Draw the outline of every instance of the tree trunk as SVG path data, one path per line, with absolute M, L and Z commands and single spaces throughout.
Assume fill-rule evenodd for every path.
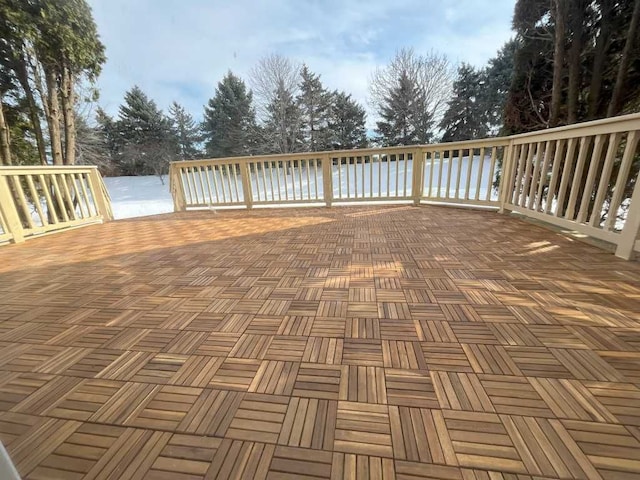
M 64 67 L 62 78 L 62 96 L 61 94 L 64 121 L 65 149 L 64 161 L 65 165 L 74 165 L 76 154 L 76 137 L 75 122 L 74 99 L 74 93 L 73 76 L 67 67 Z
M 621 112 L 623 105 L 623 91 L 626 81 L 630 63 L 632 50 L 635 42 L 638 28 L 638 24 L 640 20 L 640 0 L 635 0 L 632 17 L 626 37 L 626 40 L 619 66 L 615 84 L 607 112 L 608 117 L 615 116 Z
M 583 37 L 584 21 L 586 5 L 583 0 L 572 1 L 571 21 L 572 39 L 568 61 L 569 67 L 568 106 L 568 124 L 576 123 L 578 118 L 578 107 L 581 73 L 581 56 L 583 45 Z
M 10 143 L 10 136 L 9 129 L 4 116 L 2 100 L 0 98 L 0 164 L 5 165 L 12 165 Z
M 559 121 L 559 117 L 562 92 L 562 79 L 565 53 L 566 25 L 567 0 L 554 0 L 554 11 L 555 29 L 553 71 L 553 81 L 551 107 L 549 124 L 552 128 L 557 125 Z
M 46 101 L 48 104 L 47 115 L 47 119 L 50 135 L 51 151 L 54 165 L 64 165 L 63 158 L 60 124 L 60 110 L 58 98 L 57 78 L 51 66 L 45 67 L 45 80 L 47 88 L 47 96 Z
M 39 110 L 33 92 L 32 87 L 29 81 L 26 59 L 23 57 L 15 60 L 14 68 L 19 82 L 25 94 L 29 110 L 29 115 L 36 139 L 36 143 L 41 165 L 47 165 L 46 149 L 44 137 L 40 121 Z
M 611 25 L 612 19 L 611 17 L 613 5 L 611 0 L 602 0 L 599 2 L 601 11 L 601 20 L 600 31 L 596 40 L 589 93 L 588 119 L 594 119 L 598 116 L 600 108 L 600 101 L 606 52 L 610 43 L 609 38 L 611 30 Z

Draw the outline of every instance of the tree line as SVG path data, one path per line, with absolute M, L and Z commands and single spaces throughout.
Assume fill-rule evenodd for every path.
M 640 0 L 517 0 L 513 18 L 514 35 L 481 69 L 465 63 L 455 66 L 446 56 L 434 51 L 422 53 L 401 48 L 388 64 L 377 69 L 369 76 L 369 110 L 376 113 L 375 127 L 368 131 L 367 110 L 347 92 L 327 89 L 320 75 L 305 65 L 280 55 L 266 55 L 250 71 L 246 80 L 230 71 L 220 80 L 202 112 L 201 122 L 175 101 L 165 113 L 138 85 L 127 91 L 115 117 L 92 107 L 98 98 L 95 82 L 107 58 L 86 0 L 0 0 L 0 159 L 3 164 L 60 164 L 91 163 L 111 174 L 163 174 L 172 160 L 362 148 L 372 145 L 389 146 L 463 140 L 528 131 L 637 111 L 640 107 L 640 37 L 639 32 Z

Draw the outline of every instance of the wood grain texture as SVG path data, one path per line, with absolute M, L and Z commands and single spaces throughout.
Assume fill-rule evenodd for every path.
M 109 223 L 0 248 L 0 437 L 25 479 L 149 478 L 154 479 L 444 479 L 459 480 L 528 479 L 625 479 L 640 476 L 640 266 L 526 223 L 492 213 L 429 207 L 371 207 L 330 209 L 193 212 Z

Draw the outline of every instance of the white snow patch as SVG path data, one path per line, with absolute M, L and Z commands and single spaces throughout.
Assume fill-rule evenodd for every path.
M 164 176 L 164 186 L 158 176 L 122 176 L 120 177 L 105 177 L 104 181 L 111 198 L 112 207 L 115 219 L 120 219 L 174 212 L 172 197 L 169 188 L 168 176 Z

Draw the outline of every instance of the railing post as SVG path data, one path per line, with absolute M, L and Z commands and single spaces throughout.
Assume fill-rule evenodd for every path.
M 333 177 L 332 160 L 330 154 L 326 154 L 322 156 L 323 187 L 323 193 L 326 207 L 331 207 L 333 198 Z
M 414 205 L 419 206 L 422 198 L 424 181 L 423 176 L 424 157 L 425 153 L 422 148 L 418 148 L 413 152 L 412 169 L 412 197 Z
M 19 243 L 24 242 L 24 237 L 22 224 L 15 206 L 15 202 L 10 190 L 6 176 L 0 175 L 0 214 L 5 219 L 6 225 L 14 243 Z
M 113 216 L 110 201 L 105 193 L 105 187 L 100 174 L 97 168 L 92 168 L 89 174 L 89 178 L 90 186 L 96 207 L 104 222 L 107 222 L 113 220 Z
M 251 180 L 249 166 L 247 161 L 243 161 L 239 163 L 240 167 L 241 179 L 243 190 L 245 204 L 249 210 L 253 207 L 253 196 Z M 231 167 L 235 168 L 235 164 Z
M 170 190 L 172 195 L 174 206 L 174 212 L 186 211 L 186 205 L 185 194 L 181 176 L 180 168 L 172 162 L 170 165 L 169 176 Z
M 502 167 L 502 174 L 501 174 L 498 188 L 499 202 L 499 213 L 503 214 L 506 212 L 510 211 L 507 207 L 507 198 L 512 193 L 509 189 L 511 183 L 513 163 L 513 153 L 514 147 L 513 140 L 510 140 L 508 145 L 505 150 L 504 160 Z
M 640 172 L 636 180 L 635 185 L 630 205 L 625 223 L 622 230 L 616 250 L 615 255 L 626 260 L 630 260 L 633 256 L 635 244 L 640 234 L 640 188 L 637 183 L 640 182 Z M 613 213 L 609 212 L 610 216 Z

